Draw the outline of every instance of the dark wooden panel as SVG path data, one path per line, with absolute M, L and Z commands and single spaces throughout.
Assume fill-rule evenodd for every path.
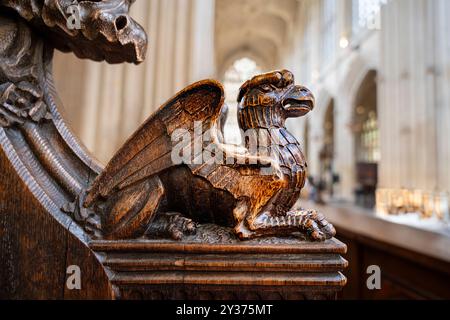
M 110 271 L 109 275 L 118 298 L 127 299 L 215 299 L 219 300 L 242 299 L 335 299 L 347 281 L 341 272 L 348 264 L 339 254 L 346 252 L 346 246 L 335 238 L 324 242 L 309 242 L 291 239 L 277 239 L 278 244 L 274 245 L 251 242 L 221 243 L 211 244 L 139 239 L 137 240 L 107 241 L 103 240 L 92 241 L 89 246 L 102 256 L 102 262 Z
M 112 299 L 114 296 L 112 287 L 104 268 L 95 256 L 95 254 L 79 241 L 75 236 L 68 232 L 67 235 L 67 255 L 66 266 L 75 265 L 80 266 L 81 276 L 81 290 L 68 290 L 66 286 L 64 286 L 64 299 Z
M 348 245 L 348 252 L 344 256 L 349 262 L 349 266 L 343 273 L 347 276 L 348 282 L 342 293 L 341 298 L 346 299 L 450 299 L 450 264 L 444 261 L 426 256 L 413 251 L 400 248 L 384 242 L 368 238 L 354 232 L 337 228 L 340 239 Z M 381 268 L 382 290 L 368 290 L 366 282 L 369 275 L 365 272 L 370 265 L 377 265 Z
M 64 230 L 42 207 L 37 200 L 32 197 L 29 190 L 20 180 L 0 148 L 0 165 L 2 175 L 0 181 L 0 261 L 0 298 L 35 298 L 42 299 L 63 297 L 63 286 L 65 274 L 65 261 L 67 241 Z
M 347 253 L 343 255 L 348 262 L 348 266 L 343 273 L 344 273 L 347 278 L 347 284 L 344 289 L 340 294 L 339 298 L 344 299 L 358 299 L 361 295 L 360 288 L 361 286 L 359 282 L 361 275 L 360 254 L 361 256 L 360 248 L 354 236 L 348 233 L 344 234 L 339 230 L 339 235 L 342 240 L 347 244 Z
M 19 178 L 0 148 L 0 166 L 2 174 L 0 181 L 0 299 L 52 299 L 75 298 L 110 298 L 112 294 L 104 270 L 90 250 L 46 212 Z M 80 266 L 82 273 L 82 290 L 69 291 L 65 290 L 66 274 L 66 267 L 72 264 L 76 264 Z

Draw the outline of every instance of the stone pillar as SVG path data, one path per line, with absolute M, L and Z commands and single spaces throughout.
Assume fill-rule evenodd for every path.
M 215 0 L 191 0 L 193 9 L 192 14 L 192 32 L 190 62 L 190 81 L 192 82 L 207 78 L 214 78 L 216 75 L 214 41 L 215 21 Z
M 437 132 L 438 172 L 439 172 L 437 184 L 439 189 L 450 192 L 450 124 L 450 38 L 448 32 L 450 29 L 450 22 L 449 18 L 450 12 L 450 1 L 444 0 L 436 0 L 434 7 L 434 29 L 433 33 L 438 41 L 436 41 L 435 53 L 436 65 L 435 69 L 436 75 L 436 96 Z
M 353 0 L 340 0 L 342 1 L 337 1 L 337 5 L 338 31 L 337 33 L 338 39 L 337 43 L 339 43 L 341 38 L 343 37 L 347 38 L 347 40 L 351 41 L 352 29 L 352 10 Z
M 356 182 L 355 173 L 355 140 L 354 133 L 350 130 L 349 125 L 352 121 L 353 111 L 353 105 L 351 101 L 348 100 L 349 96 L 343 94 L 335 100 L 335 146 L 334 155 L 335 171 L 339 176 L 340 180 L 337 186 L 336 184 L 334 197 L 341 200 L 354 201 L 355 180 Z
M 178 91 L 190 83 L 204 78 L 215 77 L 214 56 L 214 29 L 215 1 L 209 0 L 151 0 L 147 1 L 136 1 L 130 13 L 147 31 L 149 44 L 146 62 L 140 65 L 111 65 L 80 60 L 73 56 L 56 53 L 55 62 L 55 78 L 57 86 L 60 90 L 68 118 L 76 133 L 87 146 L 101 161 L 107 162 L 113 154 L 142 122 L 163 103 Z M 72 70 L 69 75 L 66 70 Z
M 337 89 L 334 96 L 335 110 L 334 118 L 335 136 L 334 165 L 334 170 L 339 176 L 340 182 L 334 186 L 334 198 L 340 200 L 353 201 L 354 197 L 355 183 L 355 168 L 354 135 L 349 126 L 353 119 L 353 110 L 352 89 L 350 83 L 342 83 L 336 86 Z M 352 39 L 352 10 L 353 0 L 342 0 L 337 3 L 338 30 L 336 43 L 339 43 L 338 53 L 336 59 L 348 58 L 351 53 L 350 48 L 342 48 L 340 45 L 340 40 L 345 37 L 350 42 Z M 343 76 L 344 72 L 338 69 L 333 79 Z M 341 70 L 345 70 L 344 66 Z
M 320 40 L 322 37 L 320 30 L 320 18 L 321 2 L 317 1 L 309 1 L 309 6 L 308 11 L 311 15 L 309 22 L 311 25 L 312 30 L 310 39 L 311 43 L 311 48 L 309 52 L 310 56 L 311 71 L 312 75 L 312 82 L 316 82 L 320 73 L 321 69 L 321 63 L 320 59 L 321 55 L 321 49 Z
M 438 30 L 443 33 L 444 27 L 435 24 L 448 24 L 444 18 L 440 23 L 437 15 L 444 12 L 448 7 L 447 2 L 419 0 L 393 0 L 388 3 L 382 12 L 380 85 L 379 96 L 379 106 L 381 149 L 380 178 L 380 187 L 435 190 L 439 188 L 440 174 L 440 149 L 449 149 L 442 145 L 442 140 L 439 136 L 445 133 L 442 117 L 445 113 L 444 109 L 448 109 L 448 99 L 445 103 L 448 88 L 443 90 L 446 67 L 448 69 L 448 52 L 445 59 L 445 45 L 440 41 L 447 41 L 445 35 L 438 36 Z M 447 67 L 443 64 L 447 58 Z
M 308 163 L 308 175 L 313 176 L 316 181 L 317 182 L 320 177 L 320 164 L 321 164 L 319 156 L 323 143 L 324 138 L 323 135 L 323 121 L 319 121 L 317 118 L 310 122 L 309 135 L 308 140 L 309 138 Z

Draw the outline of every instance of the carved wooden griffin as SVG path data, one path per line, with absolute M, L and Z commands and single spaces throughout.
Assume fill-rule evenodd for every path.
M 198 82 L 186 88 L 165 104 L 142 125 L 117 153 L 93 184 L 84 203 L 85 207 L 93 207 L 101 214 L 103 230 L 107 238 L 122 238 L 137 237 L 146 234 L 168 234 L 177 240 L 185 233 L 195 232 L 196 223 L 212 223 L 234 228 L 234 232 L 243 240 L 268 235 L 277 236 L 301 233 L 311 240 L 322 241 L 335 235 L 335 229 L 320 214 L 314 211 L 292 209 L 305 183 L 306 163 L 298 142 L 285 128 L 285 119 L 302 116 L 314 108 L 314 98 L 310 91 L 304 87 L 295 84 L 292 72 L 284 70 L 256 76 L 241 87 L 238 99 L 239 104 L 238 119 L 245 143 L 241 148 L 223 143 L 222 132 L 227 109 L 224 103 L 224 92 L 220 83 L 210 80 Z M 173 161 L 180 152 L 185 152 L 181 161 Z

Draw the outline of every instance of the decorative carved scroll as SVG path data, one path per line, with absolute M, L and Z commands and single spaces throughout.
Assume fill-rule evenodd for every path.
M 58 222 L 78 236 L 84 242 L 92 236 L 101 237 L 100 219 L 96 213 L 79 205 L 91 183 L 103 168 L 86 150 L 69 129 L 58 111 L 60 102 L 53 83 L 51 65 L 54 48 L 67 52 L 71 51 L 81 58 L 87 58 L 99 61 L 104 60 L 111 63 L 130 62 L 138 63 L 144 60 L 146 49 L 146 35 L 142 28 L 127 14 L 132 0 L 79 1 L 78 5 L 81 29 L 71 29 L 67 27 L 67 8 L 75 3 L 67 0 L 0 0 L 0 144 L 15 169 L 34 195 Z
M 73 52 L 79 57 L 99 61 L 105 60 L 109 63 L 131 62 L 136 63 L 142 62 L 145 58 L 147 43 L 146 34 L 140 25 L 133 20 L 128 14 L 129 9 L 134 0 L 75 1 L 71 0 L 2 0 L 1 5 L 12 9 L 32 25 L 36 32 L 45 34 L 45 40 L 48 45 L 64 52 Z M 73 13 L 78 20 L 78 26 L 71 27 L 68 21 Z M 71 10 L 75 6 L 75 13 Z

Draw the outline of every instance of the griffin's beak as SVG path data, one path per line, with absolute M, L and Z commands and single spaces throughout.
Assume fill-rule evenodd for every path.
M 315 101 L 314 97 L 310 90 L 302 86 L 297 85 L 291 87 L 286 93 L 282 101 L 282 105 L 285 111 L 286 118 L 296 117 L 300 117 L 305 115 L 313 110 Z

